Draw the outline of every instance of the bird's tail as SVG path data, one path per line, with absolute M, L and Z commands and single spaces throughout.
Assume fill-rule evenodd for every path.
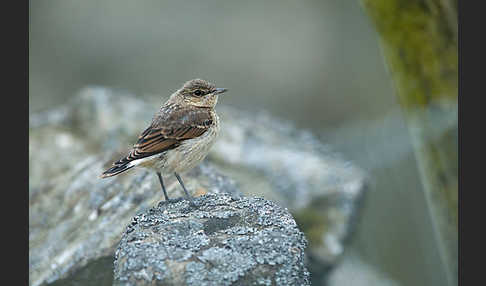
M 128 163 L 131 163 L 129 162 L 119 163 L 117 162 L 109 169 L 104 172 L 100 175 L 100 178 L 105 178 L 117 175 L 134 167 L 134 165 Z

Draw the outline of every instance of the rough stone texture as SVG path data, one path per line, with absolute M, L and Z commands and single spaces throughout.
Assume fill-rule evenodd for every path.
M 102 171 L 100 158 L 92 154 L 63 176 L 52 180 L 52 188 L 44 189 L 42 194 L 37 194 L 30 200 L 29 217 L 29 265 L 31 285 L 39 285 L 42 281 L 51 282 L 61 278 L 92 260 L 103 256 L 112 255 L 125 227 L 135 214 L 154 205 L 163 200 L 163 195 L 158 182 L 153 174 L 143 171 L 111 180 L 102 180 L 97 177 Z M 240 197 L 234 182 L 216 172 L 209 164 L 204 164 L 184 176 L 186 187 L 197 194 L 203 194 L 210 191 L 215 193 L 224 192 L 230 193 L 235 197 Z M 182 191 L 174 178 L 169 178 L 166 182 L 167 192 L 174 197 L 182 197 Z
M 116 251 L 115 270 L 115 285 L 196 285 L 200 286 L 221 285 L 310 285 L 309 274 L 304 264 L 304 252 L 306 241 L 289 212 L 270 201 L 259 198 L 247 198 L 235 200 L 226 195 L 207 194 L 196 199 L 197 208 L 191 207 L 187 201 L 170 204 L 163 202 L 143 213 L 136 216 L 128 227 Z
M 31 285 L 38 285 L 74 275 L 97 261 L 113 254 L 125 227 L 135 215 L 157 204 L 163 197 L 156 175 L 145 171 L 133 169 L 122 175 L 101 180 L 97 177 L 109 163 L 123 155 L 131 146 L 165 98 L 152 102 L 145 102 L 125 92 L 98 87 L 90 87 L 84 89 L 64 105 L 44 112 L 30 115 L 29 142 L 29 277 Z M 244 195 L 256 195 L 275 202 L 290 211 L 309 241 L 306 251 L 309 258 L 313 281 L 325 277 L 326 272 L 336 264 L 344 251 L 346 240 L 352 231 L 366 185 L 366 176 L 361 170 L 332 152 L 307 131 L 298 131 L 289 124 L 262 113 L 243 112 L 223 105 L 222 101 L 217 108 L 222 124 L 221 135 L 204 163 L 192 171 L 182 175 L 187 188 L 195 196 L 211 193 L 230 193 L 235 199 Z M 165 178 L 169 196 L 178 197 L 183 195 L 175 177 Z
M 103 163 L 109 161 L 106 155 L 95 152 L 86 147 L 85 141 L 64 130 L 57 130 L 46 127 L 39 130 L 31 131 L 29 144 L 31 149 L 29 204 L 29 277 L 31 285 L 39 285 L 44 282 L 52 282 L 69 275 L 96 259 L 113 255 L 116 246 L 126 226 L 135 214 L 157 204 L 164 199 L 159 183 L 155 175 L 146 171 L 131 172 L 129 175 L 106 179 L 97 178 L 103 169 Z M 241 195 L 234 181 L 220 174 L 209 163 L 205 162 L 201 166 L 183 175 L 186 186 L 195 196 L 209 192 L 219 193 L 226 192 L 237 198 Z M 175 178 L 169 177 L 165 181 L 168 194 L 173 198 L 182 196 L 183 192 Z M 63 171 L 53 172 L 59 168 L 57 161 L 66 166 Z M 64 139 L 71 148 L 62 148 Z M 45 180 L 41 182 L 39 173 L 43 173 Z M 52 163 L 53 158 L 57 158 L 56 165 Z M 69 150 L 75 150 L 70 155 L 66 154 Z M 34 148 L 43 152 L 32 152 Z M 33 182 L 38 178 L 40 182 Z

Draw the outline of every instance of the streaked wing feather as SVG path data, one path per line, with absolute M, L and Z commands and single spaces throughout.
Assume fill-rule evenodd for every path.
M 195 110 L 178 107 L 172 108 L 172 112 L 168 113 L 161 112 L 161 115 L 154 118 L 151 125 L 142 132 L 133 148 L 127 157 L 123 158 L 114 164 L 123 164 L 130 161 L 146 157 L 172 149 L 180 145 L 182 141 L 198 137 L 205 133 L 209 128 L 212 122 L 212 117 L 210 112 L 205 109 Z

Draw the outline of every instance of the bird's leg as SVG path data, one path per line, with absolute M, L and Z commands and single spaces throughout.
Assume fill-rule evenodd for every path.
M 187 198 L 191 203 L 191 205 L 195 206 L 193 199 L 189 194 L 184 185 L 181 178 L 180 177 L 175 171 L 174 174 L 182 187 L 185 193 Z
M 159 180 L 160 183 L 164 194 L 165 198 L 166 201 L 170 201 L 169 200 L 165 187 L 163 183 L 163 180 L 160 172 L 157 172 L 157 173 Z

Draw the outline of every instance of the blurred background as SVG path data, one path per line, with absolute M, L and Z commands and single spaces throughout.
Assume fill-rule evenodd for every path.
M 381 53 L 377 33 L 358 0 L 250 1 L 90 1 L 29 1 L 29 113 L 36 112 L 64 103 L 85 85 L 100 85 L 128 90 L 141 98 L 152 99 L 167 96 L 189 79 L 201 77 L 231 90 L 219 103 L 247 110 L 266 110 L 275 116 L 291 121 L 298 127 L 310 130 L 333 149 L 369 173 L 371 178 L 371 185 L 357 230 L 341 262 L 352 268 L 355 263 L 364 263 L 391 285 L 447 285 L 445 272 L 441 263 L 407 127 Z M 357 271 L 349 284 L 343 281 L 341 285 L 374 285 L 373 278 L 367 278 Z

